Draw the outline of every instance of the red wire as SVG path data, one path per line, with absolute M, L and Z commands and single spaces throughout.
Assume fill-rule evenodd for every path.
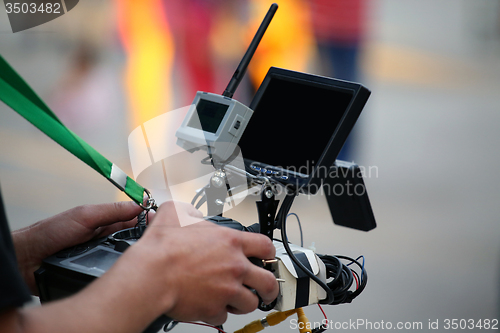
M 359 284 L 358 279 L 356 275 L 357 274 L 352 274 L 356 282 L 356 290 L 359 288 Z
M 328 319 L 325 312 L 324 311 L 321 305 L 319 303 L 318 306 L 323 314 L 325 318 L 325 320 L 329 320 Z
M 204 326 L 216 329 L 220 332 L 222 333 L 226 333 L 226 332 L 222 330 L 215 326 L 207 324 L 194 322 L 189 322 L 179 321 L 179 323 L 193 324 L 195 325 Z

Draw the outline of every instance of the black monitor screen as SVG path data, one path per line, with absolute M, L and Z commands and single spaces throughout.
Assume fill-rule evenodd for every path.
M 195 113 L 191 118 L 187 125 L 194 128 L 201 129 L 204 131 L 212 133 L 216 133 L 227 111 L 229 106 L 222 104 L 202 99 L 200 99 L 196 107 L 196 109 L 199 119 L 199 123 Z M 201 125 L 201 128 L 198 127 Z
M 250 106 L 255 111 L 239 143 L 244 158 L 279 167 L 303 174 L 311 174 L 312 170 L 324 152 L 354 96 L 354 90 L 328 84 L 330 79 L 333 83 L 340 81 L 311 75 L 300 74 L 313 80 L 307 80 L 281 75 L 268 75 Z M 320 78 L 319 82 L 315 82 L 313 78 Z

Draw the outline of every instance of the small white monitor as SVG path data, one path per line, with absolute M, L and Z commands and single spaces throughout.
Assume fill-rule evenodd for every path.
M 193 102 L 181 126 L 176 133 L 177 141 L 177 145 L 189 151 L 194 151 L 200 149 L 205 149 L 212 157 L 216 157 L 220 161 L 225 161 L 232 155 L 253 113 L 251 109 L 239 102 L 230 98 L 215 94 L 203 92 L 197 92 Z

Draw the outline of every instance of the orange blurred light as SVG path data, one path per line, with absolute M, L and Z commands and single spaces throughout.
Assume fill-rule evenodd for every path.
M 172 104 L 172 90 L 171 75 L 174 56 L 174 45 L 161 0 L 118 0 L 114 2 L 117 6 L 119 34 L 127 53 L 126 79 L 126 87 L 131 113 L 131 128 L 141 125 L 146 121 L 169 110 Z
M 256 88 L 259 86 L 268 70 L 272 66 L 284 68 L 299 71 L 307 71 L 307 68 L 315 54 L 315 43 L 313 33 L 310 22 L 310 13 L 307 1 L 299 0 L 283 0 L 279 1 L 279 8 L 276 13 L 259 46 L 249 67 L 249 71 L 252 82 Z M 251 39 L 257 29 L 270 6 L 275 1 L 267 0 L 252 0 L 251 3 Z

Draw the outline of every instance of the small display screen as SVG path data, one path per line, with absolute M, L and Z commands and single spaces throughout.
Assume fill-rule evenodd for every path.
M 310 175 L 314 167 L 322 155 L 346 111 L 353 97 L 353 91 L 335 85 L 337 81 L 331 80 L 331 85 L 316 83 L 313 76 L 309 81 L 276 75 L 271 77 L 264 92 L 257 103 L 252 102 L 254 113 L 239 143 L 244 158 L 296 172 L 302 174 Z M 268 130 L 266 136 L 268 144 L 261 144 L 263 123 Z
M 197 113 L 199 118 L 199 122 L 195 114 L 192 116 L 187 125 L 188 126 L 194 128 L 200 129 L 204 131 L 212 133 L 216 133 L 229 107 L 230 106 L 218 103 L 202 99 L 200 99 L 196 107 Z
M 89 268 L 96 268 L 101 270 L 106 271 L 111 267 L 120 256 L 120 254 L 107 251 L 103 250 L 98 250 L 92 253 L 71 261 L 71 263 L 77 264 Z

